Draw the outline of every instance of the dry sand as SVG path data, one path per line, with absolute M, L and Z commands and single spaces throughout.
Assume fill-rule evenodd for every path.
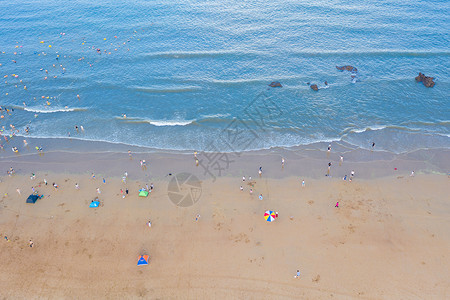
M 202 194 L 197 203 L 189 207 L 177 207 L 169 199 L 167 190 L 170 177 L 158 176 L 154 182 L 155 188 L 148 198 L 138 198 L 137 190 L 150 181 L 132 177 L 135 169 L 130 169 L 130 178 L 126 185 L 122 183 L 118 172 L 103 185 L 101 174 L 93 181 L 89 174 L 72 174 L 61 172 L 37 172 L 34 181 L 25 173 L 1 177 L 0 234 L 9 238 L 0 242 L 0 299 L 61 298 L 93 299 L 98 298 L 123 299 L 143 298 L 152 299 L 292 299 L 296 298 L 313 299 L 444 299 L 450 296 L 450 228 L 449 179 L 446 175 L 426 174 L 387 176 L 376 179 L 360 179 L 357 174 L 352 183 L 336 178 L 305 178 L 306 187 L 302 188 L 299 176 L 287 176 L 281 179 L 254 176 L 254 192 L 251 196 L 247 179 L 241 193 L 242 176 L 224 176 L 216 179 L 202 178 Z M 26 204 L 25 200 L 31 192 L 31 186 L 46 196 L 35 204 Z M 271 223 L 265 221 L 262 214 L 269 209 L 279 211 L 280 217 Z M 139 254 L 150 254 L 150 265 L 142 267 L 136 266 Z M 87 206 L 97 195 L 104 205 L 95 209 Z M 122 200 L 119 189 L 129 187 L 130 195 Z M 300 278 L 293 278 L 298 268 L 301 272 Z M 58 182 L 58 192 L 50 185 Z M 152 220 L 152 228 L 145 226 L 148 220 Z M 32 249 L 28 244 L 30 238 L 35 243 Z M 79 183 L 80 190 L 74 189 L 75 182 Z M 44 177 L 49 182 L 48 186 L 43 185 Z M 196 214 L 202 215 L 195 223 Z M 102 194 L 96 195 L 97 186 Z M 15 191 L 21 188 L 21 196 Z M 263 201 L 257 198 L 263 193 Z M 336 201 L 341 205 L 335 209 Z

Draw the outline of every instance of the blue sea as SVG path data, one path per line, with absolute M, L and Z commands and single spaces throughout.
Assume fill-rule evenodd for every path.
M 34 137 L 91 140 L 142 146 L 159 149 L 237 151 L 297 146 L 323 141 L 330 142 L 341 141 L 368 149 L 374 141 L 377 149 L 399 153 L 425 148 L 450 148 L 450 1 L 444 1 L 243 1 L 34 1 L 0 1 L 0 16 L 0 105 L 3 109 L 0 126 L 4 126 L 3 135 L 10 133 L 10 124 L 19 130 L 18 135 Z M 414 80 L 419 72 L 435 78 L 436 85 L 430 89 Z M 358 72 L 338 71 L 336 66 L 353 65 Z M 267 85 L 274 81 L 281 82 L 282 88 L 272 88 Z M 308 84 L 318 84 L 319 90 L 314 92 Z M 4 108 L 15 110 L 8 114 Z

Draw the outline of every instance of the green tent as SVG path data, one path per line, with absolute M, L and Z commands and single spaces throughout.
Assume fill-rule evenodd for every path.
M 147 192 L 149 191 L 144 190 L 140 190 L 139 195 L 141 197 L 147 197 L 149 193 Z

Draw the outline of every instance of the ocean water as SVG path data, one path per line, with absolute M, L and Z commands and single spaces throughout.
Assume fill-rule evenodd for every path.
M 362 148 L 370 148 L 372 142 L 376 142 L 376 149 L 399 153 L 424 148 L 450 148 L 450 1 L 413 2 L 409 1 L 254 1 L 250 3 L 230 1 L 182 1 L 178 3 L 165 1 L 34 1 L 4 1 L 0 1 L 0 76 L 0 106 L 15 110 L 0 120 L 4 135 L 10 133 L 10 124 L 16 126 L 22 136 L 71 138 L 137 145 L 160 149 L 238 151 L 302 145 L 322 141 L 344 141 Z M 436 78 L 435 88 L 427 88 L 413 79 L 419 72 Z M 352 65 L 358 69 L 357 73 L 336 70 L 341 65 Z M 273 81 L 279 81 L 283 88 L 271 88 L 267 85 Z M 316 93 L 307 84 L 318 84 L 320 89 Z M 74 125 L 83 126 L 85 132 L 77 132 Z

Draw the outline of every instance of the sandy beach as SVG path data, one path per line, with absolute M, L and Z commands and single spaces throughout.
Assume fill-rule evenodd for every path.
M 78 154 L 61 152 L 2 157 L 3 175 L 12 165 L 16 174 L 1 177 L 0 242 L 2 269 L 0 276 L 0 294 L 4 299 L 59 298 L 158 299 L 256 299 L 350 299 L 444 299 L 450 292 L 450 207 L 448 203 L 448 176 L 438 170 L 448 168 L 448 152 L 430 154 L 425 151 L 401 157 L 357 161 L 358 152 L 348 152 L 341 167 L 335 153 L 329 159 L 323 151 L 311 150 L 306 163 L 305 152 L 294 151 L 282 152 L 275 149 L 264 153 L 247 153 L 235 157 L 235 161 L 222 176 L 214 178 L 205 173 L 201 166 L 196 167 L 192 154 L 134 154 L 131 160 L 126 152 Z M 182 171 L 198 177 L 201 193 L 194 205 L 187 207 L 176 206 L 170 199 L 170 181 Z M 34 204 L 24 203 L 33 188 L 45 196 Z M 274 222 L 267 222 L 263 217 L 265 210 L 274 210 L 280 214 Z M 150 254 L 149 265 L 137 267 L 137 261 L 140 254 Z M 148 197 L 138 197 L 138 190 L 152 184 L 154 188 Z M 328 159 L 333 161 L 331 177 L 324 176 Z M 101 203 L 99 208 L 89 208 L 89 203 L 98 196 Z M 147 170 L 142 170 L 138 162 L 147 157 Z M 130 194 L 123 199 L 120 189 L 128 188 Z M 262 177 L 257 176 L 260 164 L 264 167 Z M 286 165 L 281 169 L 281 156 L 286 157 Z M 126 184 L 122 182 L 125 170 L 128 174 Z M 350 170 L 356 170 L 350 183 Z M 430 157 L 427 162 L 417 157 Z M 58 186 L 57 191 L 52 185 L 54 181 Z M 295 278 L 298 269 L 301 276 Z

